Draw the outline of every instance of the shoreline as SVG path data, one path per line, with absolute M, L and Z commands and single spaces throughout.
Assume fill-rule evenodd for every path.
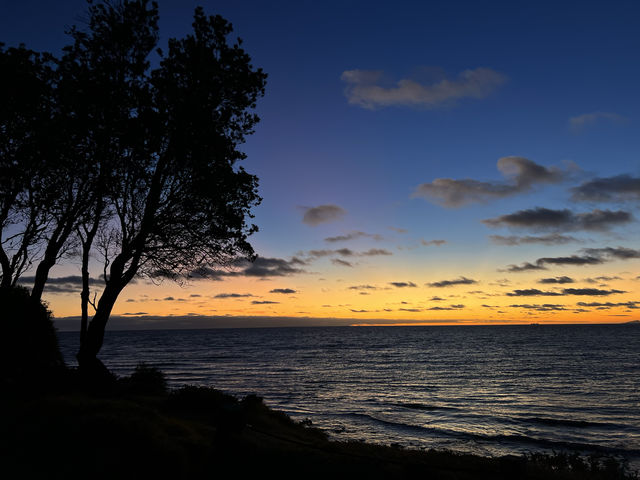
M 584 457 L 572 452 L 518 456 L 511 455 L 493 458 L 445 451 L 421 450 L 351 441 L 336 441 L 307 421 L 296 422 L 287 415 L 266 406 L 260 397 L 253 395 L 238 399 L 211 388 L 190 386 L 168 390 L 162 373 L 150 367 L 139 367 L 131 377 L 114 378 L 110 386 L 79 385 L 76 373 L 68 370 L 61 381 L 51 383 L 53 388 L 32 392 L 15 388 L 3 399 L 1 471 L 18 472 L 21 479 L 44 475 L 48 478 L 167 478 L 207 478 L 223 472 L 242 478 L 274 474 L 282 478 L 318 478 L 355 476 L 373 478 L 413 478 L 417 477 L 459 479 L 483 478 L 500 479 L 520 478 L 529 479 L 630 479 L 638 477 L 624 468 L 624 463 L 612 456 Z

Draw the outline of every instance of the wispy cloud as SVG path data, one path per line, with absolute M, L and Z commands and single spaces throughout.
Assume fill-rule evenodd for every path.
M 545 167 L 523 157 L 510 156 L 500 158 L 497 163 L 497 168 L 506 179 L 502 181 L 482 181 L 471 179 L 458 180 L 447 178 L 438 178 L 429 183 L 424 183 L 418 186 L 412 195 L 414 197 L 420 197 L 440 204 L 446 207 L 459 207 L 466 204 L 480 202 L 485 202 L 489 200 L 506 197 L 531 190 L 536 184 L 551 184 L 563 181 L 568 175 L 568 171 L 555 167 Z
M 605 122 L 624 123 L 628 121 L 627 117 L 611 112 L 592 112 L 574 116 L 569 119 L 569 125 L 572 131 L 579 133 L 585 128 L 600 122 Z
M 371 238 L 378 241 L 383 239 L 382 235 L 376 234 L 372 234 L 360 231 L 354 231 L 347 234 L 330 237 L 325 238 L 324 241 L 332 243 L 350 241 L 356 239 L 365 237 L 366 238 Z
M 561 291 L 542 291 L 538 289 L 525 289 L 515 290 L 512 292 L 506 293 L 507 296 L 567 296 L 571 295 L 582 296 L 606 296 L 614 294 L 621 294 L 627 292 L 613 289 L 611 290 L 607 290 L 591 288 L 568 288 Z
M 466 285 L 475 284 L 479 283 L 475 280 L 461 276 L 460 278 L 452 280 L 444 280 L 427 284 L 428 286 L 433 287 L 440 288 L 458 285 Z
M 581 242 L 578 238 L 571 236 L 554 233 L 550 234 L 537 236 L 514 236 L 490 235 L 489 237 L 492 242 L 498 245 L 512 246 L 528 244 L 559 245 L 575 242 Z
M 398 288 L 402 288 L 409 287 L 414 288 L 418 286 L 415 283 L 411 282 L 389 282 L 389 285 L 391 285 Z
M 521 265 L 510 265 L 504 270 L 498 271 L 517 272 L 521 272 L 535 270 L 546 270 L 548 265 L 563 266 L 569 265 L 576 266 L 597 265 L 616 260 L 627 260 L 640 258 L 640 250 L 633 249 L 625 247 L 606 247 L 602 248 L 592 248 L 582 249 L 580 254 L 576 254 L 568 256 L 538 258 L 535 263 L 525 262 Z
M 343 218 L 346 214 L 346 210 L 339 206 L 330 204 L 313 207 L 301 207 L 304 212 L 302 222 L 308 225 L 315 226 L 324 223 L 332 222 Z
M 542 278 L 537 281 L 537 283 L 544 284 L 560 284 L 575 283 L 575 280 L 567 276 L 556 276 L 558 277 L 546 278 Z
M 553 311 L 562 311 L 567 310 L 564 305 L 552 304 L 516 304 L 508 306 L 511 308 L 518 308 L 529 309 L 538 311 L 542 312 Z
M 295 290 L 290 288 L 275 288 L 277 289 L 273 289 L 268 293 L 287 294 L 292 294 L 299 293 Z
M 335 258 L 330 261 L 335 265 L 348 267 L 352 267 L 354 266 L 353 263 L 350 262 L 342 259 L 336 258 Z
M 244 294 L 236 293 L 221 293 L 216 295 L 215 294 L 214 298 L 222 299 L 231 298 L 240 298 L 253 297 L 254 295 L 248 293 Z
M 533 230 L 550 230 L 577 231 L 581 230 L 598 231 L 607 231 L 616 226 L 631 223 L 634 219 L 630 212 L 620 210 L 614 211 L 596 209 L 590 212 L 580 213 L 575 213 L 568 209 L 557 210 L 539 207 L 531 209 L 521 210 L 511 214 L 504 215 L 494 218 L 482 220 L 485 225 L 492 227 L 502 227 L 521 228 Z
M 270 301 L 266 300 L 262 301 L 258 301 L 254 300 L 254 301 L 250 302 L 255 305 L 261 305 L 274 304 L 278 304 L 281 302 L 274 301 Z
M 447 243 L 446 240 L 439 239 L 431 240 L 426 241 L 428 240 L 421 239 L 421 244 L 424 246 L 439 246 L 443 245 Z
M 572 200 L 579 201 L 618 202 L 630 200 L 640 200 L 640 177 L 633 177 L 627 174 L 608 177 L 596 178 L 583 183 L 579 186 L 572 189 Z
M 385 76 L 381 71 L 355 70 L 344 71 L 341 76 L 342 81 L 346 83 L 345 94 L 350 104 L 373 110 L 381 107 L 398 106 L 428 108 L 434 108 L 445 104 L 449 104 L 464 98 L 484 98 L 506 82 L 506 76 L 491 69 L 482 67 L 463 71 L 455 79 L 441 78 L 432 83 L 420 83 L 412 79 L 401 79 L 394 85 L 382 85 Z

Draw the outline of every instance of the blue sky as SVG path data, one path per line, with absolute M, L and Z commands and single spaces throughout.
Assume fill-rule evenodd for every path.
M 306 1 L 286 2 L 236 1 L 201 2 L 159 1 L 162 39 L 187 33 L 194 6 L 202 4 L 208 13 L 219 13 L 232 22 L 254 62 L 269 74 L 266 94 L 257 108 L 262 121 L 243 149 L 249 154 L 244 167 L 259 176 L 264 203 L 256 210 L 256 223 L 261 227 L 253 242 L 262 257 L 286 259 L 329 246 L 326 237 L 365 232 L 341 246 L 356 249 L 383 248 L 394 255 L 358 259 L 342 276 L 336 263 L 316 258 L 302 279 L 295 277 L 305 310 L 319 316 L 317 291 L 306 300 L 302 292 L 323 277 L 332 278 L 335 292 L 342 281 L 370 278 L 372 270 L 388 272 L 389 282 L 405 273 L 427 283 L 434 278 L 419 278 L 418 272 L 433 269 L 448 278 L 477 275 L 488 285 L 491 275 L 504 278 L 503 267 L 542 257 L 573 254 L 582 248 L 623 247 L 637 249 L 637 202 L 571 202 L 569 189 L 592 179 L 625 174 L 640 177 L 639 82 L 640 4 L 632 1 L 520 2 L 443 1 L 423 2 Z M 488 227 L 482 220 L 537 207 L 583 213 L 598 209 L 624 210 L 634 218 L 614 228 L 571 231 L 582 243 L 551 245 L 538 243 L 509 247 L 492 242 L 488 235 L 543 235 L 533 229 Z M 56 51 L 65 42 L 64 27 L 80 21 L 83 2 L 3 2 L 0 23 L 1 40 L 10 45 L 22 41 L 32 48 Z M 520 157 L 546 168 L 564 171 L 562 181 L 535 184 L 512 195 L 488 197 L 459 206 L 442 207 L 434 196 L 415 197 L 416 188 L 440 178 L 465 179 L 502 185 L 509 182 L 497 168 L 499 158 Z M 638 260 L 614 266 L 625 286 L 625 301 L 636 301 Z M 314 226 L 302 222 L 305 209 L 327 205 L 340 207 L 344 213 Z M 262 312 L 271 315 L 296 314 L 298 306 L 283 306 Z M 421 245 L 437 238 L 447 242 L 441 245 Z M 466 318 L 480 316 L 475 306 Z M 206 288 L 222 290 L 219 281 Z M 246 289 L 261 289 L 260 285 L 248 284 Z

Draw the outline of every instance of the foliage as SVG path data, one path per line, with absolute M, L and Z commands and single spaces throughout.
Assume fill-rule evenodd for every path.
M 105 327 L 120 292 L 135 276 L 183 281 L 194 273 L 205 274 L 211 265 L 231 265 L 236 258 L 255 258 L 248 237 L 258 229 L 250 223 L 251 209 L 260 203 L 257 178 L 236 164 L 246 156 L 239 148 L 259 120 L 254 111 L 257 99 L 264 94 L 266 75 L 252 64 L 239 39 L 231 42 L 232 26 L 220 16 L 206 16 L 202 8 L 195 9 L 192 33 L 180 39 L 170 39 L 165 53 L 158 48 L 158 4 L 144 0 L 124 0 L 117 2 L 89 2 L 87 27 L 68 30 L 72 40 L 59 58 L 21 48 L 5 50 L 0 44 L 0 65 L 8 71 L 0 96 L 0 259 L 3 284 L 13 285 L 33 262 L 37 263 L 32 291 L 33 299 L 40 299 L 52 267 L 64 257 L 79 258 L 82 272 L 80 365 L 88 371 L 102 372 L 96 357 L 102 345 Z M 91 301 L 89 264 L 92 257 L 102 260 L 104 290 Z M 93 305 L 96 313 L 89 324 L 88 305 Z
M 35 388 L 42 388 L 65 366 L 58 347 L 56 332 L 51 319 L 51 312 L 41 302 L 31 298 L 27 289 L 20 287 L 13 288 L 0 288 L 0 304 L 3 308 L 0 312 L 0 324 L 3 330 L 0 336 L 0 381 L 7 387 L 22 387 L 31 385 Z

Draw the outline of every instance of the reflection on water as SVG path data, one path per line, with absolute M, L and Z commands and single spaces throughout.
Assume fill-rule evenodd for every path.
M 116 374 L 129 374 L 138 362 L 145 362 L 164 370 L 171 385 L 192 384 L 208 385 L 239 396 L 256 393 L 265 398 L 266 403 L 299 419 L 307 418 L 339 439 L 360 439 L 381 443 L 396 443 L 417 448 L 444 448 L 490 455 L 549 449 L 573 449 L 624 454 L 635 463 L 640 457 L 640 391 L 640 326 L 547 326 L 502 327 L 351 327 L 121 332 L 108 332 L 101 358 Z M 78 334 L 59 334 L 66 360 L 72 365 Z

